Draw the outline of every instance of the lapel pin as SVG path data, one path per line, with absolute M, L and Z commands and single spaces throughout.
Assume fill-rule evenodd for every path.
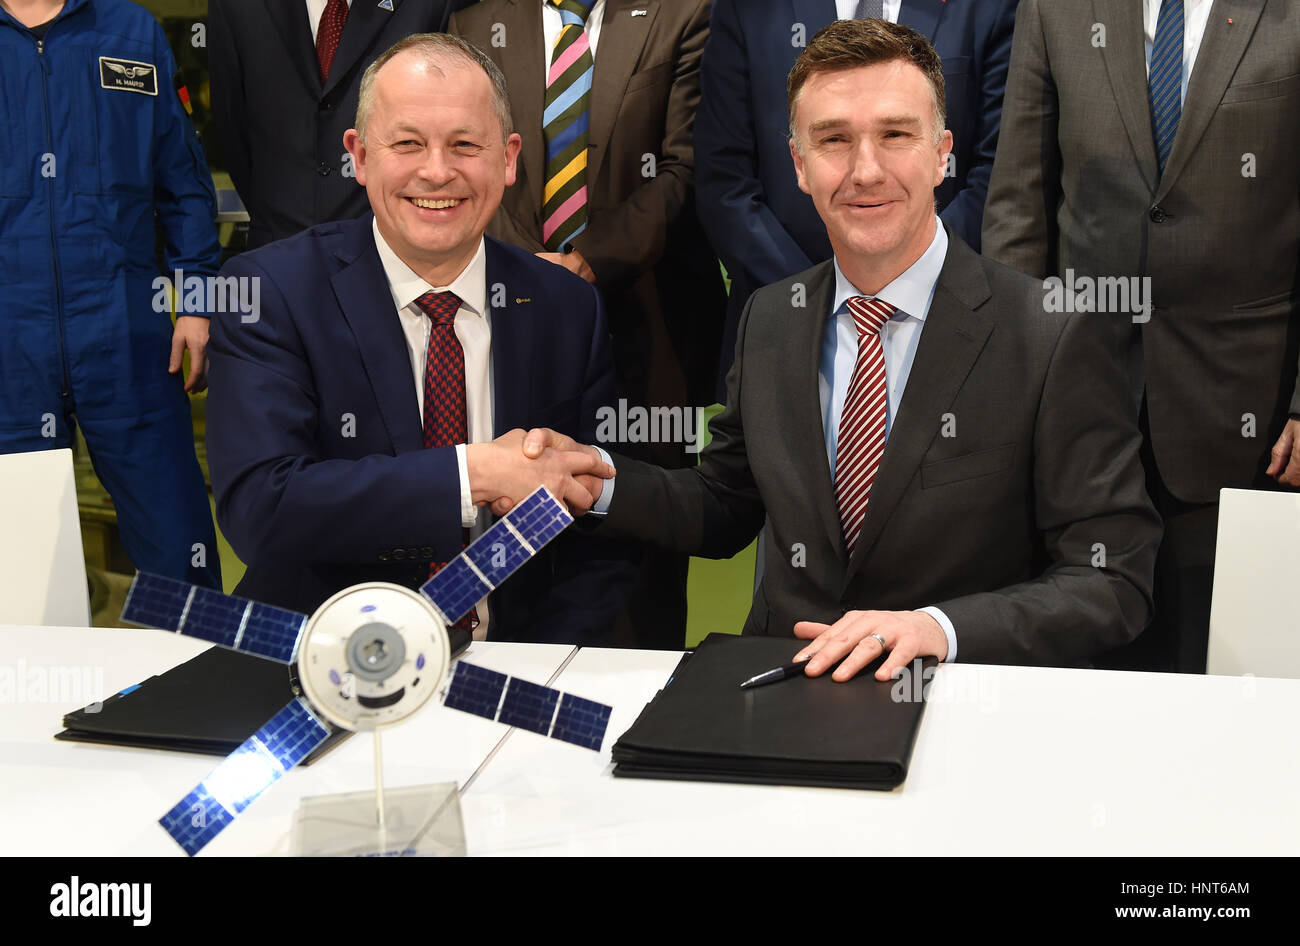
M 532 302 L 531 297 L 516 297 L 515 303 L 519 305 Z
M 632 17 L 647 16 L 649 12 L 645 9 L 633 9 L 630 14 Z
M 378 8 L 391 12 L 394 10 L 394 5 L 393 0 L 381 0 L 378 4 Z

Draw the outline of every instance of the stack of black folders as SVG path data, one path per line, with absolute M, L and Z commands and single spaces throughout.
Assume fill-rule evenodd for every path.
M 679 664 L 668 684 L 658 692 L 612 749 L 615 776 L 887 790 L 903 783 L 924 707 L 925 682 L 934 674 L 935 658 L 912 662 L 900 680 L 881 682 L 873 679 L 879 660 L 845 683 L 834 682 L 828 673 L 816 678 L 802 676 L 742 691 L 740 684 L 751 677 L 789 663 L 806 642 L 788 638 L 711 634 Z
M 289 668 L 272 661 L 215 646 L 188 661 L 91 706 L 64 715 L 65 730 L 55 734 L 58 740 L 190 752 L 223 756 L 229 755 L 295 695 Z M 331 728 L 331 735 L 307 757 L 303 764 L 311 764 L 350 735 L 349 731 Z

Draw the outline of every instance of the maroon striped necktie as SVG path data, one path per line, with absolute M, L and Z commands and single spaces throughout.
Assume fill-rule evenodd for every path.
M 431 292 L 425 293 L 416 299 L 416 304 L 429 318 L 431 323 L 426 355 L 423 389 L 423 436 L 425 448 L 445 447 L 468 443 L 464 353 L 454 329 L 455 316 L 461 304 L 460 298 L 452 292 Z M 476 608 L 456 622 L 455 627 L 472 631 L 479 623 Z M 431 565 L 430 577 L 443 568 L 447 562 L 436 562 Z M 463 530 L 462 549 L 468 542 L 468 530 Z
M 318 25 L 316 41 L 317 58 L 322 82 L 327 80 L 349 10 L 346 0 L 328 0 Z
M 846 549 L 851 557 L 856 546 L 867 508 L 870 491 L 885 448 L 887 408 L 887 387 L 883 346 L 880 336 L 881 327 L 896 313 L 896 308 L 881 300 L 859 296 L 848 299 L 848 305 L 858 331 L 859 343 L 857 356 L 838 430 L 835 478 L 836 493 Z

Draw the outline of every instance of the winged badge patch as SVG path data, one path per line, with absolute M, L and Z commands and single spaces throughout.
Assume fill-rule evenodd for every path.
M 158 95 L 157 72 L 154 64 L 100 56 L 99 60 L 101 87 L 110 90 L 130 91 L 154 96 Z

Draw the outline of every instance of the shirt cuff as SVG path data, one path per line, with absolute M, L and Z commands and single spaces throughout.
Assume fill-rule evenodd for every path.
M 460 487 L 460 500 L 462 527 L 469 528 L 476 525 L 478 517 L 478 509 L 473 501 L 468 472 L 466 447 L 465 443 L 455 445 Z
M 946 614 L 938 608 L 930 606 L 917 609 L 919 613 L 924 613 L 934 618 L 941 626 L 947 639 L 948 651 L 944 662 L 954 662 L 957 651 L 957 641 L 953 624 Z
M 589 512 L 590 515 L 603 516 L 607 514 L 614 493 L 615 479 L 611 478 L 602 480 L 601 492 L 595 503 Z M 609 454 L 602 448 L 598 446 L 596 448 L 604 461 L 612 466 L 612 460 Z

